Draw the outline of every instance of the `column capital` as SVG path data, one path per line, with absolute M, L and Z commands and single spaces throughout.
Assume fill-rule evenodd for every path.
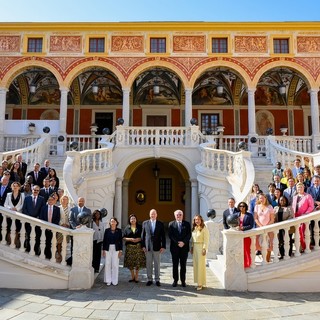
M 131 90 L 130 88 L 122 88 L 123 93 L 125 94 L 125 93 L 129 94 Z
M 253 88 L 247 88 L 246 91 L 248 94 L 251 93 L 255 93 L 256 89 L 256 87 L 251 87 Z
M 8 88 L 2 87 L 0 87 L 0 93 L 3 93 L 1 94 L 6 93 L 8 92 Z
M 61 93 L 65 92 L 69 92 L 70 91 L 68 87 L 61 87 L 58 89 L 62 92 Z
M 193 89 L 191 88 L 185 88 L 185 92 L 186 94 L 190 94 L 191 93 L 192 95 Z
M 313 94 L 318 94 L 319 90 L 318 88 L 310 88 L 312 89 L 308 90 L 308 92 L 310 95 Z

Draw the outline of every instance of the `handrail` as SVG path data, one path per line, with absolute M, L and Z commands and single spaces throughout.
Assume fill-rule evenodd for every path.
M 32 145 L 27 145 L 23 148 L 11 151 L 8 151 L 0 153 L 0 161 L 6 160 L 9 162 L 14 162 L 17 155 L 21 154 L 24 160 L 28 164 L 33 164 L 37 162 L 41 163 L 48 155 L 48 151 L 50 139 L 50 135 L 44 133 L 39 140 L 37 137 L 34 143 L 34 137 L 31 141 Z M 28 139 L 27 136 L 26 144 L 30 143 Z
M 225 277 L 226 289 L 231 289 L 239 290 L 239 287 L 235 288 L 232 279 L 242 279 L 242 290 L 247 290 L 248 281 L 248 275 L 263 268 L 263 273 L 267 272 L 269 268 L 274 268 L 275 265 L 280 265 L 284 259 L 288 263 L 297 259 L 302 259 L 320 250 L 319 241 L 319 231 L 320 211 L 316 211 L 305 215 L 278 223 L 245 231 L 238 231 L 231 229 L 223 231 L 224 244 L 223 253 L 225 264 Z M 250 250 L 251 260 L 251 264 L 250 268 L 245 269 L 243 263 L 244 259 L 243 238 L 251 238 L 251 244 Z M 255 252 L 257 236 L 262 237 L 262 262 L 259 264 L 255 263 Z M 279 250 L 279 242 L 277 236 L 280 230 L 284 230 L 284 247 L 285 255 L 282 261 L 278 258 Z M 273 249 L 274 255 L 272 264 L 267 262 L 268 235 L 273 234 Z M 305 237 L 306 249 L 301 254 L 299 226 L 305 223 Z M 294 228 L 294 243 L 295 249 L 294 256 L 289 256 L 290 239 L 289 234 Z M 312 250 L 310 248 L 310 234 L 309 225 L 314 220 L 314 234 L 315 244 Z M 289 264 L 286 268 L 290 269 Z M 259 272 L 260 277 L 263 275 Z

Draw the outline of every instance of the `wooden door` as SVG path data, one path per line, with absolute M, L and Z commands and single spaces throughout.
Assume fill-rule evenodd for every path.
M 147 126 L 161 127 L 164 126 L 164 127 L 167 126 L 167 116 L 157 115 L 148 115 L 147 118 Z

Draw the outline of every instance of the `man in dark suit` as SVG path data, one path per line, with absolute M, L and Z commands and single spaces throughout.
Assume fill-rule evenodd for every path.
M 33 180 L 33 185 L 38 185 L 41 189 L 43 186 L 43 180 L 45 177 L 45 175 L 41 172 L 40 171 L 40 164 L 38 163 L 37 162 L 34 166 L 34 170 L 28 173 L 27 176 L 31 176 Z
M 166 239 L 165 234 L 164 227 L 163 223 L 157 220 L 157 212 L 155 209 L 151 209 L 149 214 L 150 220 L 143 221 L 142 240 L 142 247 L 146 255 L 146 259 L 147 275 L 148 280 L 146 284 L 148 286 L 152 285 L 153 281 L 152 280 L 153 266 L 154 268 L 154 275 L 157 286 L 160 286 L 160 254 L 164 252 L 166 248 Z
M 45 200 L 46 203 L 49 197 L 53 192 L 54 191 L 50 186 L 50 178 L 46 177 L 43 181 L 43 188 L 40 189 L 39 195 L 43 197 Z
M 288 205 L 291 206 L 293 198 L 296 194 L 295 178 L 289 178 L 288 181 L 288 188 L 287 188 L 283 191 L 283 195 L 288 199 Z
M 40 215 L 40 219 L 54 224 L 59 225 L 60 219 L 60 208 L 54 205 L 54 201 L 55 201 L 54 197 L 50 196 L 48 198 L 47 205 L 45 205 L 41 208 Z M 44 254 L 45 252 L 45 257 L 50 260 L 52 256 L 51 246 L 52 244 L 52 240 L 53 234 L 51 230 L 46 229 L 45 232 L 46 240 L 45 249 Z
M 50 162 L 47 158 L 44 162 L 44 166 L 42 168 L 41 166 L 40 172 L 42 173 L 43 177 L 47 177 L 49 173 L 50 167 Z
M 224 229 L 229 229 L 229 227 L 227 223 L 227 217 L 232 214 L 238 212 L 238 210 L 235 206 L 235 199 L 233 198 L 229 198 L 228 201 L 228 209 L 224 210 L 223 215 L 223 221 Z
M 319 210 L 320 208 L 320 176 L 316 175 L 314 175 L 312 179 L 313 183 L 307 190 L 307 193 L 311 195 L 314 201 L 314 204 L 315 210 Z M 310 238 L 311 240 L 310 245 L 313 246 L 315 245 L 314 232 L 315 221 L 313 220 L 312 220 L 309 226 L 310 230 Z M 318 222 L 319 228 L 320 226 L 320 222 Z
M 22 214 L 23 213 L 31 217 L 38 218 L 40 217 L 40 212 L 43 206 L 45 206 L 45 201 L 43 197 L 39 196 L 40 187 L 38 185 L 34 185 L 32 188 L 32 195 L 28 196 L 26 196 L 24 202 L 22 210 Z M 26 233 L 26 237 L 24 246 L 25 246 L 27 252 L 29 252 L 31 248 L 30 247 L 30 241 L 31 225 L 28 223 L 26 223 L 25 226 Z M 41 230 L 39 227 L 35 227 L 36 237 L 36 239 L 34 249 L 36 254 L 39 255 L 40 253 L 40 244 Z
M 22 159 L 22 155 L 20 154 L 19 153 L 16 157 L 16 161 L 19 162 L 20 168 L 21 171 L 24 178 L 25 178 L 27 171 L 27 163 L 25 163 Z M 22 182 L 21 184 L 23 184 Z
M 186 287 L 186 265 L 188 256 L 189 248 L 189 243 L 191 236 L 191 227 L 189 222 L 183 220 L 183 214 L 182 210 L 176 210 L 174 213 L 175 220 L 170 222 L 168 229 L 168 233 L 170 240 L 170 251 L 172 256 L 173 270 L 173 278 L 174 280 L 172 286 L 176 288 L 179 277 L 179 272 L 178 270 L 180 262 L 180 279 L 182 287 Z
M 281 180 L 279 175 L 275 174 L 273 178 L 275 186 L 277 186 L 275 187 L 281 190 L 282 193 L 287 187 L 287 185 L 283 183 L 280 182 L 280 180 Z
M 85 200 L 83 197 L 79 197 L 78 200 L 78 205 L 71 208 L 69 216 L 69 222 L 72 229 L 75 229 L 80 226 L 80 224 L 78 220 L 78 215 L 83 212 L 87 212 L 91 217 L 91 211 L 89 208 L 85 207 Z M 90 227 L 91 223 L 91 221 L 90 221 L 87 226 Z
M 11 189 L 9 185 L 9 177 L 5 175 L 1 178 L 0 196 L 0 205 L 3 207 L 8 193 L 11 192 Z M 3 218 L 2 214 L 0 212 L 0 224 L 1 230 L 2 230 L 2 226 Z M 2 241 L 2 231 L 0 233 L 0 241 Z

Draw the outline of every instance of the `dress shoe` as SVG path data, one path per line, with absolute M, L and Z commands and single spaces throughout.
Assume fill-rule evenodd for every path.
M 151 286 L 153 282 L 152 281 L 148 281 L 146 284 L 146 286 Z
M 156 281 L 156 286 L 160 287 L 161 286 L 160 281 Z
M 181 286 L 182 284 L 182 287 L 186 287 L 187 286 L 185 282 L 182 282 Z
M 175 280 L 172 284 L 172 287 L 177 287 L 177 282 Z
M 130 279 L 129 282 L 135 282 L 135 280 L 134 279 Z

